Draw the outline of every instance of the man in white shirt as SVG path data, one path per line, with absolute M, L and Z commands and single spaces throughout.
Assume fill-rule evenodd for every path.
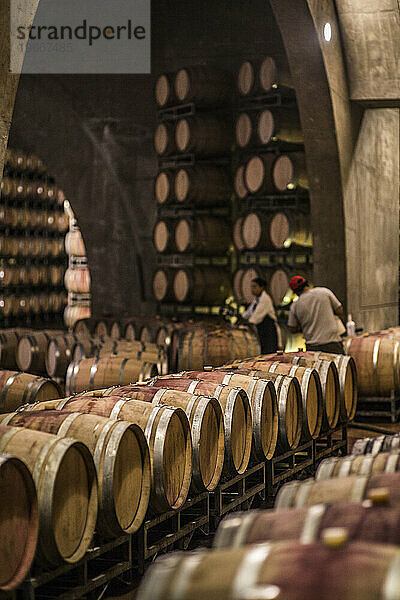
M 277 326 L 276 328 L 277 319 L 272 300 L 270 296 L 265 292 L 266 282 L 263 278 L 258 277 L 252 280 L 251 287 L 251 292 L 255 295 L 254 299 L 242 316 L 245 319 L 250 323 L 256 325 L 260 342 L 262 354 L 266 354 L 275 353 L 278 347 Z
M 299 299 L 291 305 L 288 322 L 289 330 L 293 333 L 302 332 L 306 342 L 306 350 L 344 354 L 343 347 L 338 328 L 338 317 L 343 314 L 343 306 L 330 289 L 322 287 L 316 287 L 311 289 L 307 281 L 301 276 L 295 275 L 290 281 L 290 286 Z

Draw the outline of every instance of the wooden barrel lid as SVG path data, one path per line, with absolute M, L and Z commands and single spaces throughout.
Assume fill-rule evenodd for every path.
M 125 339 L 131 341 L 137 340 L 136 339 L 136 332 L 134 323 L 130 323 L 126 326 L 125 331 Z
M 30 303 L 29 301 L 31 311 L 35 314 L 38 314 L 40 311 L 40 305 L 39 296 L 37 295 L 32 295 L 30 298 Z
M 279 268 L 275 270 L 270 279 L 269 287 L 269 291 L 275 305 L 279 305 L 281 303 L 289 288 L 289 279 L 288 275 L 285 270 Z
M 245 247 L 243 240 L 242 233 L 243 216 L 241 216 L 236 219 L 233 225 L 232 232 L 233 241 L 236 248 L 240 251 L 244 249 Z
M 41 308 L 42 311 L 47 313 L 49 310 L 50 306 L 49 297 L 48 293 L 43 293 L 39 295 L 39 300 Z
M 250 61 L 244 61 L 241 65 L 239 69 L 237 81 L 238 89 L 240 93 L 245 96 L 249 94 L 252 90 L 254 85 L 255 78 L 254 67 Z
M 153 239 L 155 248 L 158 252 L 162 253 L 166 251 L 170 237 L 170 234 L 168 226 L 165 221 L 160 221 L 156 223 L 154 230 Z
M 273 137 L 275 130 L 275 122 L 273 114 L 270 110 L 267 109 L 262 111 L 259 115 L 257 125 L 257 131 L 260 142 L 265 145 L 269 143 Z
M 250 142 L 251 137 L 253 128 L 251 119 L 248 113 L 241 113 L 237 119 L 235 127 L 236 129 L 236 141 L 239 147 L 243 148 L 247 146 Z
M 163 171 L 158 174 L 155 181 L 155 195 L 156 199 L 159 204 L 164 204 L 167 200 L 169 196 L 170 192 L 170 181 L 167 173 Z
M 121 331 L 121 323 L 120 325 L 119 321 L 114 321 L 111 326 L 110 331 L 110 336 L 112 339 L 119 340 L 121 337 L 122 332 Z
M 242 280 L 244 272 L 244 268 L 240 268 L 235 271 L 233 278 L 233 288 L 234 294 L 236 299 L 240 302 L 242 301 Z
M 301 433 L 301 420 L 299 417 L 299 410 L 298 397 L 295 386 L 289 386 L 286 401 L 286 410 L 285 414 L 286 432 L 287 437 L 290 448 L 296 447 L 299 441 Z
M 293 181 L 294 177 L 294 167 L 293 162 L 288 155 L 280 155 L 275 162 L 272 171 L 273 182 L 275 186 L 278 191 L 283 191 L 293 189 L 294 187 Z
M 107 322 L 104 320 L 99 320 L 96 324 L 95 328 L 94 329 L 94 335 L 96 336 L 103 337 L 107 337 L 108 335 L 108 329 Z
M 191 134 L 190 127 L 189 123 L 187 119 L 181 119 L 177 124 L 175 132 L 175 141 L 179 151 L 184 152 L 188 148 L 190 141 Z
M 189 278 L 185 270 L 180 269 L 177 272 L 174 279 L 174 292 L 175 296 L 178 301 L 183 302 L 187 298 L 190 288 L 190 283 Z
M 245 165 L 240 165 L 236 171 L 234 179 L 234 187 L 236 195 L 241 199 L 245 198 L 247 194 L 247 189 L 245 185 L 244 178 Z
M 5 591 L 14 589 L 23 581 L 31 565 L 35 552 L 38 534 L 38 507 L 36 490 L 30 473 L 24 463 L 17 458 L 4 455 L 0 455 L 0 462 L 1 484 L 2 489 L 1 494 L 3 499 L 0 505 L 0 535 L 2 550 L 2 559 L 0 563 L 0 589 Z
M 290 227 L 288 217 L 282 212 L 277 212 L 271 220 L 270 225 L 270 230 L 269 235 L 273 246 L 278 249 L 285 247 L 285 242 L 287 242 L 289 238 L 290 232 Z
M 186 252 L 191 242 L 191 238 L 192 236 L 190 222 L 189 224 L 188 220 L 183 218 L 179 220 L 175 230 L 175 242 L 178 252 Z
M 188 95 L 190 90 L 191 85 L 189 72 L 184 67 L 177 72 L 174 85 L 175 93 L 179 101 L 184 101 Z
M 251 285 L 252 279 L 256 278 L 260 274 L 253 268 L 249 268 L 244 271 L 242 278 L 242 294 L 243 298 L 246 303 L 250 303 L 254 298 L 254 297 L 251 291 Z
M 166 105 L 170 96 L 171 89 L 168 77 L 164 73 L 157 78 L 155 86 L 155 98 L 158 106 L 163 107 Z
M 307 423 L 310 434 L 313 438 L 317 437 L 321 429 L 322 415 L 319 410 L 319 397 L 318 376 L 317 372 L 313 371 L 308 381 L 307 396 Z
M 248 190 L 252 193 L 256 193 L 261 188 L 265 178 L 266 177 L 265 166 L 264 162 L 260 156 L 253 156 L 248 162 L 245 168 L 244 178 L 245 184 Z
M 169 138 L 168 133 L 167 127 L 164 123 L 160 123 L 157 127 L 154 136 L 154 146 L 157 154 L 162 155 L 166 152 L 168 145 Z
M 242 229 L 242 237 L 245 248 L 251 250 L 257 247 L 260 241 L 262 234 L 262 226 L 259 215 L 253 212 L 246 215 L 243 220 Z
M 18 344 L 17 351 L 17 363 L 21 371 L 28 371 L 32 361 L 32 343 L 30 337 L 25 336 L 21 338 Z
M 277 68 L 275 60 L 271 57 L 266 57 L 262 62 L 259 71 L 259 81 L 262 88 L 265 92 L 270 92 L 273 87 L 277 87 L 278 79 Z
M 153 290 L 154 296 L 158 301 L 162 301 L 166 297 L 168 290 L 168 279 L 166 274 L 163 269 L 156 270 L 153 280 Z
M 186 169 L 180 169 L 177 173 L 175 179 L 175 196 L 179 202 L 184 202 L 188 196 L 190 185 L 190 178 L 188 173 Z

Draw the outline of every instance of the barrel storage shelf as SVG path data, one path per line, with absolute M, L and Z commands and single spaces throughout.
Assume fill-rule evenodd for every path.
M 233 160 L 233 183 L 236 199 L 236 217 L 231 231 L 236 253 L 237 269 L 233 275 L 233 293 L 238 304 L 247 304 L 251 301 L 250 286 L 251 278 L 260 276 L 267 280 L 269 292 L 276 307 L 280 307 L 288 289 L 289 275 L 296 273 L 302 274 L 305 264 L 308 277 L 312 277 L 312 238 L 310 233 L 310 207 L 304 157 L 304 145 L 295 92 L 290 85 L 290 77 L 282 75 L 273 57 L 266 57 L 255 63 L 244 61 L 238 67 L 235 115 L 236 148 Z M 278 318 L 286 318 L 284 311 L 279 311 Z M 244 275 L 245 290 L 240 282 Z M 295 222 L 301 219 L 301 227 Z
M 66 301 L 64 286 L 64 275 L 66 268 L 66 259 L 64 245 L 64 235 L 69 223 L 64 210 L 64 196 L 47 173 L 46 167 L 38 157 L 9 149 L 7 152 L 3 180 L 1 186 L 0 215 L 0 319 L 2 327 L 23 326 L 56 326 L 62 324 L 62 315 Z
M 231 183 L 232 112 L 233 78 L 231 74 L 216 68 L 200 66 L 190 66 L 179 69 L 176 73 L 159 75 L 155 88 L 155 98 L 158 106 L 154 145 L 158 157 L 159 171 L 154 182 L 154 195 L 157 206 L 157 220 L 153 232 L 153 243 L 157 253 L 157 269 L 153 275 L 153 293 L 158 305 L 157 313 L 165 315 L 218 314 L 218 308 L 231 292 L 230 280 L 225 275 L 231 273 L 230 229 L 232 188 Z M 221 291 L 214 296 L 205 293 L 206 289 L 217 285 L 222 276 Z M 204 293 L 196 294 L 196 286 L 203 287 Z

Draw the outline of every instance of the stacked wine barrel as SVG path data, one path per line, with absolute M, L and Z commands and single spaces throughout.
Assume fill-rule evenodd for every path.
M 8 150 L 1 188 L 0 213 L 0 320 L 4 327 L 27 323 L 36 325 L 44 323 L 51 325 L 60 322 L 66 299 L 63 287 L 65 264 L 64 237 L 68 224 L 63 205 L 64 196 L 47 174 L 45 166 L 38 157 L 17 151 Z
M 65 246 L 69 261 L 68 269 L 65 274 L 65 286 L 68 292 L 68 304 L 64 312 L 64 322 L 68 328 L 72 328 L 77 321 L 91 317 L 91 285 L 90 274 L 87 262 L 86 250 L 83 238 L 74 214 L 69 206 L 69 230 L 66 235 L 65 240 Z
M 309 279 L 312 275 L 310 256 L 312 241 L 307 192 L 308 183 L 301 126 L 295 97 L 287 70 L 272 57 L 266 57 L 262 60 L 242 62 L 237 75 L 238 110 L 235 118 L 236 148 L 234 175 L 234 188 L 238 203 L 238 214 L 232 226 L 232 238 L 241 263 L 233 276 L 233 288 L 236 301 L 247 305 L 252 299 L 250 287 L 253 277 L 261 277 L 267 281 L 269 292 L 276 307 L 281 304 L 289 288 L 290 277 L 295 273 L 302 274 Z M 246 267 L 250 259 L 253 264 Z
M 166 600 L 177 597 L 183 600 L 206 597 L 223 599 L 269 598 L 335 600 L 339 597 L 374 599 L 400 598 L 399 576 L 400 572 L 400 470 L 399 450 L 391 453 L 352 455 L 340 458 L 328 458 L 320 464 L 315 480 L 293 481 L 281 487 L 275 502 L 275 510 L 255 510 L 229 515 L 219 525 L 211 550 L 197 553 L 176 553 L 155 563 L 142 583 L 137 596 L 139 600 Z
M 159 158 L 159 170 L 154 183 L 154 195 L 157 203 L 158 215 L 153 234 L 153 242 L 158 255 L 158 267 L 153 276 L 153 294 L 159 304 L 203 306 L 221 305 L 230 292 L 230 214 L 229 210 L 232 186 L 230 180 L 230 159 L 233 140 L 231 103 L 233 94 L 233 79 L 231 74 L 211 67 L 194 66 L 183 68 L 173 74 L 163 74 L 158 77 L 155 88 L 155 96 L 158 107 L 158 122 L 154 138 L 154 146 Z

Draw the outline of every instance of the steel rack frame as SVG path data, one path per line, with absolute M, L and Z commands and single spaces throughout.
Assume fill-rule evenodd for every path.
M 392 424 L 399 422 L 400 410 L 400 397 L 393 389 L 389 397 L 358 397 L 358 405 L 356 413 L 357 418 L 366 419 L 373 417 L 383 417 L 390 418 Z

